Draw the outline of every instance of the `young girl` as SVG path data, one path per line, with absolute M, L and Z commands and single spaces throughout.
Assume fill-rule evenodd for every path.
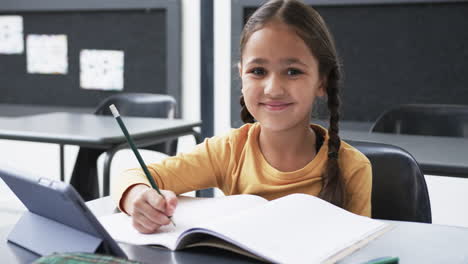
M 141 169 L 128 170 L 119 179 L 116 185 L 114 196 L 121 210 L 132 216 L 134 227 L 142 233 L 153 233 L 161 226 L 170 223 L 168 217 L 172 215 L 177 205 L 176 194 L 218 186 L 226 195 L 241 194 L 255 194 L 270 200 L 293 193 L 303 193 L 314 195 L 357 214 L 371 216 L 371 164 L 365 156 L 338 138 L 339 105 L 338 88 L 340 78 L 340 67 L 332 37 L 320 15 L 312 8 L 296 0 L 272 0 L 263 5 L 249 18 L 242 32 L 240 47 L 239 75 L 242 80 L 241 117 L 246 124 L 226 135 L 207 139 L 190 153 L 168 158 L 162 162 L 148 165 L 149 170 L 165 196 L 166 201 L 151 188 Z M 309 122 L 315 97 L 327 96 L 330 119 L 329 130 Z

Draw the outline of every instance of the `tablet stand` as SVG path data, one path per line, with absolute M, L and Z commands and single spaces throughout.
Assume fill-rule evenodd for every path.
M 8 241 L 16 244 L 33 252 L 42 256 L 50 255 L 58 252 L 62 253 L 67 252 L 80 252 L 95 253 L 103 240 L 55 221 L 33 213 L 29 211 L 26 211 L 8 236 Z

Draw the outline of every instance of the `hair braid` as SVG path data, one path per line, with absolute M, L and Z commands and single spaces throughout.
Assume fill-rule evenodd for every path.
M 251 114 L 248 110 L 245 104 L 244 98 L 243 95 L 240 98 L 240 104 L 242 109 L 241 110 L 241 118 L 244 123 L 254 123 L 255 121 L 254 117 Z
M 340 102 L 338 84 L 340 77 L 339 69 L 337 67 L 329 73 L 327 90 L 328 102 L 328 108 L 330 112 L 330 116 L 328 134 L 329 132 L 328 151 L 328 159 L 326 168 L 323 179 L 323 187 L 319 195 L 319 197 L 341 207 L 344 207 L 346 203 L 345 199 L 346 195 L 345 194 L 344 184 L 340 172 L 340 168 L 338 162 L 338 155 L 341 143 L 340 138 L 338 134 L 339 130 L 338 124 L 340 116 L 339 110 Z

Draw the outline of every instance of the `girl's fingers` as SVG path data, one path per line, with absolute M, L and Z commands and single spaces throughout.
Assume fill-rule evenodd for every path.
M 137 213 L 132 217 L 133 221 L 133 225 L 139 232 L 143 233 L 148 234 L 156 232 L 160 225 L 158 225 L 152 222 L 143 215 L 139 213 Z
M 133 221 L 133 226 L 137 231 L 141 233 L 148 234 L 149 232 L 146 228 L 142 226 L 137 222 Z
M 170 223 L 170 222 L 167 216 L 162 212 L 153 208 L 151 205 L 145 202 L 142 202 L 142 203 L 135 206 L 135 212 L 143 215 L 148 219 L 153 222 L 160 225 L 166 225 Z
M 164 198 L 155 190 L 148 190 L 148 191 L 144 193 L 144 199 L 154 208 L 159 211 L 163 212 L 168 216 L 172 216 L 177 205 L 177 198 L 174 192 L 166 190 L 162 190 L 161 192 L 164 196 Z
M 156 190 L 152 189 L 147 191 L 143 194 L 143 200 L 155 209 L 159 211 L 164 212 L 166 209 L 166 202 L 162 196 L 158 194 Z
M 166 205 L 165 211 L 166 215 L 171 216 L 173 215 L 175 210 L 177 206 L 178 201 L 177 197 L 174 192 L 170 191 L 163 190 L 162 192 L 165 197 Z

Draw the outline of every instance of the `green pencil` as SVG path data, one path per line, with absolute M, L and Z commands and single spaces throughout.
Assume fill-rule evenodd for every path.
M 109 106 L 109 107 L 113 115 L 117 121 L 126 138 L 126 139 L 137 159 L 147 178 L 150 182 L 151 185 L 153 189 L 155 189 L 158 193 L 160 195 L 165 199 L 165 197 L 161 192 L 153 178 L 148 170 L 148 169 L 143 160 L 137 148 L 129 134 L 127 129 L 117 109 L 114 104 L 113 104 Z M 170 215 L 168 217 L 174 226 L 175 226 L 175 224 L 172 220 Z
M 398 264 L 399 262 L 399 258 L 397 257 L 392 257 L 388 256 L 386 257 L 382 257 L 370 260 L 362 264 Z

